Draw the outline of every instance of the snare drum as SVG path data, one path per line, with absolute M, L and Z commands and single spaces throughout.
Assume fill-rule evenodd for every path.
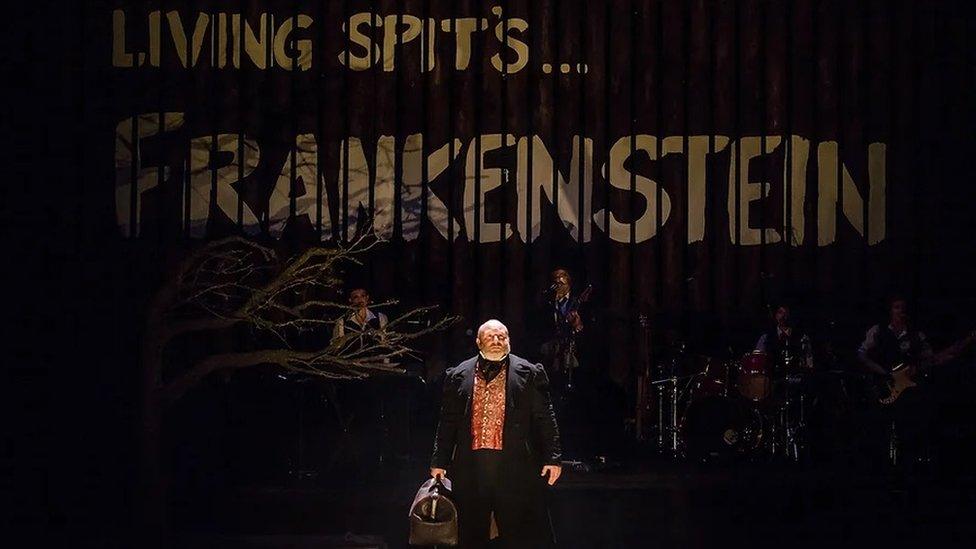
M 772 362 L 770 357 L 767 353 L 760 351 L 753 351 L 744 355 L 740 361 L 737 379 L 737 388 L 740 395 L 753 402 L 762 402 L 771 394 Z

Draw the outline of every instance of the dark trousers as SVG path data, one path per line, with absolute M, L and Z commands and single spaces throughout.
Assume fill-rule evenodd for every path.
M 931 394 L 925 387 L 914 387 L 905 391 L 899 399 L 887 410 L 886 419 L 894 424 L 896 443 L 902 460 L 915 460 L 927 457 L 931 444 L 932 420 L 934 416 Z
M 865 435 L 858 445 L 859 455 L 852 456 L 864 460 L 861 464 L 869 467 L 873 467 L 892 458 L 891 451 L 895 450 L 897 463 L 904 466 L 908 466 L 928 456 L 930 448 L 933 412 L 931 396 L 925 387 L 914 387 L 908 389 L 892 404 L 885 407 L 871 401 L 861 415 L 861 432 Z
M 479 450 L 471 453 L 465 476 L 456 479 L 455 491 L 459 508 L 459 532 L 461 549 L 477 549 L 489 547 L 522 548 L 543 548 L 552 546 L 552 532 L 542 490 L 536 491 L 540 481 L 532 478 L 520 478 L 520 474 L 507 464 L 501 451 Z M 490 524 L 493 512 L 500 537 L 489 545 Z

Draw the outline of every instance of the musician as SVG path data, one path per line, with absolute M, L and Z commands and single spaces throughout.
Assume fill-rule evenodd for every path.
M 858 359 L 868 372 L 889 383 L 893 380 L 892 370 L 900 366 L 907 368 L 909 377 L 919 379 L 929 374 L 932 368 L 955 358 L 975 338 L 972 334 L 939 353 L 934 352 L 925 334 L 912 326 L 906 298 L 896 296 L 887 301 L 888 323 L 871 326 L 858 350 Z M 881 412 L 887 424 L 893 422 L 908 456 L 916 460 L 924 458 L 932 409 L 927 392 L 921 387 L 911 387 Z M 883 387 L 880 396 L 887 396 Z
M 888 325 L 876 324 L 869 329 L 858 351 L 858 356 L 862 364 L 869 372 L 888 378 L 893 368 L 900 364 L 905 364 L 925 374 L 933 367 L 951 360 L 964 350 L 967 345 L 973 341 L 973 334 L 938 353 L 934 352 L 924 333 L 911 326 L 907 303 L 903 297 L 895 297 L 888 300 Z
M 550 273 L 551 286 L 543 294 L 543 299 L 537 319 L 536 333 L 543 339 L 540 349 L 544 364 L 550 374 L 558 378 L 570 375 L 581 363 L 580 342 L 586 326 L 580 311 L 580 296 L 573 292 L 571 275 L 565 268 L 557 268 Z
M 369 307 L 371 303 L 371 297 L 367 289 L 363 287 L 353 287 L 348 295 L 348 301 L 351 312 L 346 316 L 336 321 L 333 329 L 332 342 L 344 337 L 348 334 L 353 335 L 359 334 L 370 329 L 375 330 L 382 329 L 387 325 L 388 319 L 384 313 L 372 311 Z
M 341 409 L 350 419 L 350 430 L 358 436 L 364 459 L 380 464 L 403 458 L 408 451 L 408 428 L 407 395 L 403 381 L 376 376 L 370 379 L 369 383 L 347 383 L 339 384 L 323 380 L 326 384 L 331 386 L 329 394 L 337 410 Z M 348 352 L 355 352 L 380 342 L 369 333 L 385 328 L 388 322 L 387 314 L 371 309 L 372 300 L 369 292 L 364 286 L 352 285 L 348 292 L 349 312 L 334 323 L 331 339 L 331 344 L 341 344 Z M 390 363 L 389 358 L 384 358 L 383 363 Z
M 598 355 L 596 346 L 601 339 L 599 332 L 600 327 L 590 303 L 591 286 L 587 286 L 579 292 L 568 269 L 559 267 L 551 271 L 548 288 L 541 292 L 534 316 L 532 331 L 542 363 L 552 383 L 554 405 L 561 429 L 562 450 L 567 460 L 580 462 L 582 468 L 599 466 L 615 453 L 622 449 L 624 417 L 627 413 L 624 395 L 617 384 L 610 378 L 605 358 Z
M 773 328 L 762 334 L 755 346 L 755 350 L 767 353 L 771 356 L 779 367 L 793 368 L 797 367 L 813 369 L 813 356 L 810 338 L 804 333 L 794 327 L 789 304 L 780 303 L 772 314 L 774 323 Z
M 492 514 L 505 547 L 547 547 L 554 543 L 545 503 L 546 484 L 553 485 L 561 474 L 561 449 L 559 433 L 550 399 L 548 377 L 542 367 L 510 353 L 509 335 L 506 326 L 497 320 L 489 320 L 479 328 L 476 341 L 480 353 L 447 371 L 430 472 L 433 477 L 450 475 L 459 512 L 460 546 L 465 549 L 485 547 L 488 542 Z

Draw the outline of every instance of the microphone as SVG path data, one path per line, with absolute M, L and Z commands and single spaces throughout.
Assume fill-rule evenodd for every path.
M 544 295 L 554 293 L 558 286 L 558 283 L 553 283 L 550 287 L 543 292 Z

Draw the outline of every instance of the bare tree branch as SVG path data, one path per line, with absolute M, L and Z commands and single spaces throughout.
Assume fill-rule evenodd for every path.
M 216 371 L 238 369 L 259 364 L 271 364 L 289 371 L 332 379 L 359 378 L 378 372 L 396 373 L 404 371 L 395 361 L 417 355 L 411 345 L 418 338 L 444 329 L 456 321 L 454 316 L 424 322 L 436 307 L 418 307 L 393 318 L 382 328 L 348 332 L 317 349 L 307 350 L 295 344 L 296 336 L 334 323 L 355 309 L 334 299 L 341 286 L 340 268 L 345 264 L 362 264 L 360 257 L 378 245 L 380 240 L 367 233 L 359 236 L 342 248 L 313 247 L 305 250 L 282 263 L 273 249 L 240 237 L 231 237 L 211 242 L 194 251 L 181 261 L 173 278 L 157 292 L 150 310 L 149 328 L 155 351 L 160 354 L 169 341 L 183 334 L 223 330 L 243 323 L 270 335 L 278 342 L 268 348 L 244 352 L 227 352 L 205 358 L 173 380 L 158 387 L 157 393 L 166 403 L 176 400 L 200 380 Z M 397 301 L 392 300 L 371 306 L 377 308 L 394 305 Z M 156 358 L 157 368 L 162 368 L 162 361 Z M 155 379 L 164 379 L 161 370 Z

